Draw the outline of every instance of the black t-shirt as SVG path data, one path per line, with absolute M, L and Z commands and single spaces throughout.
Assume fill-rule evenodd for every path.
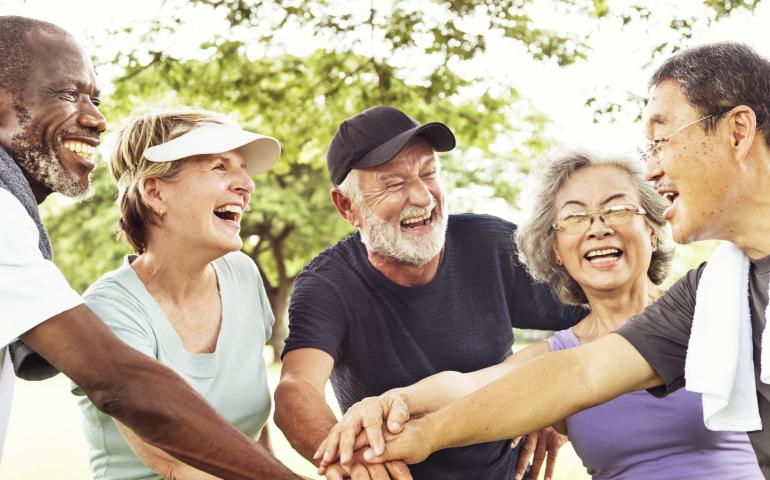
M 570 327 L 586 313 L 582 308 L 566 307 L 557 301 L 548 287 L 535 283 L 516 260 L 512 236 L 515 225 L 492 216 L 464 214 L 449 216 L 444 258 L 434 279 L 424 286 L 403 287 L 393 283 L 371 265 L 358 234 L 349 237 L 323 252 L 305 267 L 295 282 L 289 310 L 290 330 L 284 353 L 299 348 L 317 348 L 330 354 L 336 362 L 330 379 L 343 412 L 364 397 L 379 395 L 388 389 L 410 385 L 427 376 L 446 370 L 470 372 L 499 363 L 510 354 L 513 340 L 511 327 L 558 330 Z M 510 449 L 506 440 L 435 452 L 424 463 L 409 466 L 415 479 L 511 479 L 518 453 Z
M 649 390 L 656 396 L 663 396 L 685 386 L 684 368 L 694 313 L 697 288 L 706 263 L 702 263 L 697 269 L 693 269 L 673 285 L 664 296 L 648 307 L 644 312 L 616 330 L 634 346 L 662 379 L 666 385 Z M 770 385 L 762 383 L 760 379 L 760 367 L 761 339 L 765 326 L 765 310 L 768 304 L 768 281 L 770 277 L 770 256 L 750 263 L 749 290 L 750 297 L 749 306 L 751 315 L 755 373 L 759 411 L 764 429 L 748 433 L 764 476 L 770 480 Z

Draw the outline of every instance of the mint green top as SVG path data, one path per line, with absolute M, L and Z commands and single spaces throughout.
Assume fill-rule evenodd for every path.
M 176 372 L 210 403 L 214 409 L 248 436 L 255 438 L 267 421 L 271 406 L 262 347 L 270 336 L 274 319 L 259 272 L 251 259 L 241 252 L 233 252 L 213 261 L 221 293 L 222 309 L 222 322 L 214 353 L 192 354 L 185 349 L 178 334 L 129 264 L 136 256 L 129 256 L 120 268 L 106 274 L 90 287 L 84 295 L 85 302 L 124 341 L 138 350 L 158 360 Z M 142 463 L 133 453 L 111 418 L 97 410 L 87 397 L 81 396 L 78 401 L 83 414 L 83 425 L 89 448 L 90 466 L 95 479 L 124 480 L 161 478 Z M 73 384 L 73 393 L 80 391 Z M 155 399 L 159 402 L 173 400 Z

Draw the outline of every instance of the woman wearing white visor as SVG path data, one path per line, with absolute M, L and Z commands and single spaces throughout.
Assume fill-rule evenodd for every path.
M 251 176 L 267 171 L 280 156 L 280 145 L 276 139 L 243 130 L 220 114 L 199 110 L 176 110 L 147 114 L 131 119 L 119 133 L 109 169 L 119 188 L 120 226 L 123 236 L 137 253 L 128 256 L 120 268 L 101 277 L 84 295 L 86 303 L 128 344 L 174 369 L 227 420 L 269 449 L 266 425 L 271 405 L 262 350 L 274 320 L 259 271 L 251 259 L 241 252 L 240 221 L 255 186 Z M 139 439 L 129 430 L 97 410 L 85 396 L 78 401 L 82 409 L 93 474 L 95 479 L 213 478 L 182 463 Z

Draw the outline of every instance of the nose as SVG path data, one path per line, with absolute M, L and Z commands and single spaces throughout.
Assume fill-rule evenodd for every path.
M 587 230 L 586 234 L 588 238 L 596 238 L 601 239 L 606 237 L 610 235 L 614 232 L 612 228 L 606 225 L 604 221 L 599 214 L 594 214 L 591 218 L 588 230 Z
M 657 155 L 650 155 L 645 164 L 644 178 L 650 181 L 656 181 L 663 176 L 663 171 L 659 161 L 657 158 Z
M 255 184 L 253 180 L 249 175 L 244 167 L 239 169 L 233 181 L 233 189 L 241 195 L 251 195 L 255 188 Z
M 84 127 L 90 129 L 94 129 L 100 133 L 104 132 L 106 129 L 106 119 L 94 104 L 89 97 L 80 103 L 82 106 L 79 111 L 77 119 L 79 124 Z
M 420 207 L 428 207 L 432 201 L 432 195 L 427 185 L 419 178 L 414 181 L 409 183 L 409 200 L 412 205 Z

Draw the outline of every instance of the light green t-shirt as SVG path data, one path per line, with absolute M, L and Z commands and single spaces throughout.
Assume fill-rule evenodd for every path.
M 215 410 L 249 437 L 255 437 L 268 419 L 271 403 L 262 348 L 270 336 L 274 319 L 259 272 L 251 259 L 241 252 L 233 252 L 213 262 L 220 288 L 222 305 L 222 320 L 215 353 L 193 354 L 185 349 L 179 336 L 129 264 L 135 257 L 128 257 L 120 268 L 104 275 L 85 292 L 84 297 L 87 304 L 123 341 L 174 370 L 211 404 Z M 161 478 L 142 463 L 132 452 L 111 418 L 97 410 L 87 397 L 81 396 L 78 401 L 83 414 L 83 425 L 89 447 L 90 465 L 95 479 L 126 480 Z M 174 401 L 158 397 L 157 402 Z M 73 392 L 80 390 L 73 386 Z

